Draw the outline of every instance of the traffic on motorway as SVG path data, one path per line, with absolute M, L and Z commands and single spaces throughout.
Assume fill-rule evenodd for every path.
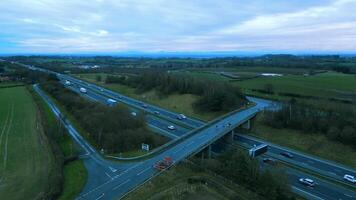
M 349 183 L 353 184 L 352 179 L 345 179 L 344 176 L 348 175 L 352 177 L 356 177 L 356 171 L 335 163 L 294 151 L 291 153 L 292 150 L 288 149 L 269 143 L 270 146 L 269 151 L 276 154 L 283 156 L 284 158 L 288 158 L 295 157 L 286 161 L 299 166 L 307 168 L 317 173 L 321 173 L 325 176 L 341 181 L 345 182 L 345 184 Z M 178 119 L 180 115 L 169 111 L 167 112 L 161 112 L 165 109 L 157 109 L 157 107 L 152 106 L 140 101 L 134 100 L 137 105 L 147 105 L 144 107 L 138 107 L 145 111 L 149 112 L 153 110 L 159 110 L 161 116 L 171 119 L 174 115 L 174 119 Z M 104 95 L 109 96 L 115 98 L 116 95 L 122 97 L 119 100 L 127 99 L 122 103 L 132 100 L 132 98 L 128 98 L 123 95 L 111 91 L 101 87 L 94 84 L 89 84 L 90 88 L 95 88 L 100 94 L 100 92 Z M 278 109 L 278 105 L 271 101 L 257 98 L 253 97 L 247 97 L 250 101 L 261 104 L 265 108 L 274 109 Z M 205 123 L 201 121 L 184 116 L 186 117 L 180 119 L 179 123 L 184 124 L 193 128 L 197 128 L 204 125 Z M 234 138 L 239 142 L 245 142 L 251 145 L 258 145 L 262 143 L 262 142 L 255 138 L 244 135 L 240 135 Z M 81 84 L 86 82 L 75 78 L 71 77 L 71 81 Z M 184 133 L 178 135 L 178 137 L 183 135 Z M 64 78 L 68 78 L 67 74 Z M 167 116 L 166 113 L 170 113 Z M 195 126 L 192 124 L 196 124 Z
M 88 98 L 92 98 L 94 100 L 102 99 L 102 101 L 106 101 L 108 96 L 112 95 L 113 99 L 124 102 L 125 103 L 130 105 L 130 101 L 129 103 L 122 101 L 123 100 L 129 101 L 132 99 L 122 96 L 124 95 L 117 94 L 120 98 L 113 96 L 111 91 L 105 93 L 105 89 L 98 86 L 96 86 L 92 84 L 86 83 L 80 80 L 77 80 L 78 85 L 82 85 L 84 88 L 83 84 L 87 84 L 85 88 L 91 88 L 86 91 L 91 90 L 92 87 L 96 88 L 98 94 L 96 95 L 92 95 L 88 96 Z M 170 117 L 168 117 L 170 120 L 177 121 L 186 125 L 190 126 L 194 126 L 194 123 L 197 127 L 205 125 L 202 121 L 191 119 L 188 117 L 183 118 L 179 118 L 180 115 L 175 113 L 171 112 L 168 111 Z M 157 111 L 161 115 L 165 116 L 165 112 L 161 110 L 165 110 L 163 109 L 158 109 L 155 107 L 136 100 L 134 100 L 135 102 L 131 104 L 133 104 L 135 108 L 147 111 L 148 110 L 149 112 L 157 115 Z M 248 110 L 248 111 L 252 112 L 248 114 L 253 114 L 257 113 L 260 109 L 265 107 L 269 104 L 265 102 L 256 102 L 257 104 L 258 105 Z M 227 124 L 234 124 L 236 121 L 227 117 L 229 121 L 222 120 L 225 122 L 222 124 L 218 123 L 215 127 L 215 132 L 217 127 L 226 127 Z M 205 141 L 205 144 L 201 145 L 200 144 L 201 148 L 197 148 L 200 150 L 205 147 L 205 146 L 218 138 L 215 134 L 212 134 L 216 137 L 211 138 L 210 137 L 208 141 Z M 183 147 L 187 147 L 192 145 L 196 143 L 196 142 L 193 138 L 193 137 L 186 141 L 189 142 Z M 150 166 L 154 166 L 154 163 L 158 162 L 160 160 L 164 159 L 164 155 L 160 155 L 158 159 L 153 161 Z M 171 153 L 172 153 L 173 162 L 175 162 L 179 161 L 180 156 L 175 156 L 172 151 Z M 181 154 L 184 156 L 180 159 L 183 159 L 188 156 L 193 152 L 188 152 Z M 176 149 L 175 153 L 182 151 L 186 148 L 181 148 L 183 149 Z M 125 185 L 129 185 L 130 180 L 124 183 L 120 183 L 120 184 Z M 352 196 L 347 193 L 346 192 L 345 198 Z M 200 134 L 196 134 L 203 138 L 204 135 Z M 299 184 L 301 182 L 300 177 L 295 180 L 299 180 Z M 143 175 L 147 171 L 140 173 L 140 175 Z M 67 80 L 68 78 L 65 79 L 68 81 L 73 81 L 73 77 L 71 80 Z M 163 119 L 159 118 L 158 121 L 159 121 Z M 178 138 L 182 135 L 177 135 Z M 306 156 L 301 155 L 301 157 L 305 157 Z M 147 169 L 148 174 L 150 170 Z M 316 159 L 314 158 L 307 158 L 310 159 Z M 222 131 L 226 133 L 226 130 Z M 100 96 L 99 94 L 103 95 L 104 96 Z M 103 193 L 99 195 L 106 194 L 104 193 Z M 238 119 L 241 121 L 241 118 Z M 198 150 L 196 149 L 195 149 L 196 152 Z M 182 145 L 178 145 L 176 146 L 180 146 Z M 253 100 L 256 101 L 256 99 Z M 80 88 L 79 91 L 80 93 Z M 187 133 L 187 128 L 186 131 Z
M 291 171 L 288 170 L 289 174 L 290 182 L 296 192 L 301 193 L 299 192 L 306 193 L 310 196 L 316 195 L 321 196 L 320 194 L 324 194 L 323 197 L 326 194 L 330 196 L 332 196 L 331 195 L 336 198 L 348 198 L 353 196 L 352 192 L 351 192 L 340 187 L 336 187 L 332 185 L 328 184 L 326 184 L 321 180 L 318 179 L 318 185 L 323 185 L 323 187 L 318 187 L 315 189 L 314 187 L 312 191 L 304 191 L 306 190 L 310 190 L 310 188 L 300 188 L 301 184 L 305 186 L 305 181 L 300 181 L 305 179 L 310 180 L 308 179 L 312 180 L 313 179 L 303 178 L 304 177 L 308 177 L 308 175 L 304 173 L 299 172 L 295 170 L 291 170 Z M 292 154 L 285 150 L 284 150 L 279 153 L 286 155 L 282 157 L 287 157 L 291 158 L 295 157 Z M 259 105 L 266 106 L 270 105 L 270 101 L 261 100 L 263 102 Z M 258 99 L 256 98 L 249 98 L 252 100 L 256 102 L 257 103 Z M 145 104 L 147 106 L 142 106 L 142 109 L 147 109 L 149 105 Z M 254 142 L 254 140 L 249 141 L 253 144 L 259 144 Z M 237 137 L 234 138 L 238 140 L 236 141 L 242 141 Z M 177 138 L 180 135 L 176 135 Z M 298 181 L 293 181 L 293 180 L 297 180 Z M 315 179 L 315 177 L 312 178 Z M 313 194 L 316 193 L 318 194 Z

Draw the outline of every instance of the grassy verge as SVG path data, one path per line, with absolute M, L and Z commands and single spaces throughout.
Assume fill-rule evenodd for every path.
M 86 182 L 87 176 L 87 172 L 83 163 L 84 162 L 80 160 L 76 160 L 76 161 L 71 162 L 64 166 L 64 183 L 62 195 L 57 199 L 60 200 L 70 200 L 75 198 L 82 190 Z
M 1 199 L 11 199 L 13 200 L 26 198 L 29 199 L 43 199 L 47 196 L 53 195 L 51 188 L 58 188 L 59 186 L 53 177 L 55 175 L 57 166 L 47 138 L 43 131 L 38 114 L 36 105 L 31 96 L 25 87 L 15 87 L 13 88 L 6 88 L 0 89 L 0 156 L 1 160 L 0 171 L 0 195 Z
M 86 182 L 87 178 L 87 172 L 85 168 L 84 164 L 82 160 L 77 160 L 66 164 L 63 167 L 63 171 L 64 179 L 62 192 L 58 199 L 63 200 L 70 200 L 75 198 L 82 190 Z M 58 138 L 58 144 L 62 152 L 65 157 L 70 156 L 76 154 L 76 146 L 69 135 L 66 133 L 60 138 Z M 37 93 L 33 92 L 34 96 L 37 100 L 38 106 L 42 107 L 44 116 L 50 125 L 58 124 L 59 123 L 57 119 L 49 107 L 41 98 Z
M 299 131 L 287 129 L 277 129 L 273 128 L 263 125 L 260 118 L 257 118 L 257 120 L 253 127 L 252 131 L 249 134 L 267 141 L 294 149 L 303 152 L 340 163 L 351 167 L 356 168 L 356 160 L 354 159 L 356 156 L 356 151 L 352 148 L 348 146 L 335 141 L 331 141 L 323 135 L 319 134 L 308 133 L 303 133 Z
M 232 183 L 218 176 L 215 176 L 206 172 L 201 171 L 191 164 L 184 162 L 163 173 L 134 191 L 124 198 L 125 200 L 146 199 L 156 200 L 161 199 L 183 199 L 214 200 L 233 199 L 250 200 L 261 199 L 250 191 L 242 187 Z
M 199 97 L 195 95 L 187 94 L 174 94 L 163 97 L 159 96 L 155 91 L 150 91 L 139 94 L 136 93 L 134 88 L 119 84 L 106 84 L 102 81 L 100 82 L 96 81 L 94 74 L 81 74 L 76 76 L 82 79 L 99 85 L 122 94 L 139 100 L 144 101 L 149 103 L 175 112 L 182 113 L 193 117 L 202 119 L 208 121 L 213 119 L 225 113 L 221 112 L 199 112 L 193 109 L 193 104 Z

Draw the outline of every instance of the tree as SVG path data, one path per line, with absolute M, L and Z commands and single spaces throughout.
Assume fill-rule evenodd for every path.
M 100 75 L 96 75 L 96 80 L 97 82 L 101 82 L 102 80 L 102 76 Z
M 274 86 L 270 83 L 268 83 L 264 85 L 264 89 L 267 93 L 272 94 L 274 94 Z

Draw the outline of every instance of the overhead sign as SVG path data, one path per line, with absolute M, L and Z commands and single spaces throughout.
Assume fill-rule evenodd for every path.
M 262 144 L 258 146 L 255 146 L 249 150 L 249 155 L 253 158 L 258 156 L 268 151 L 268 145 L 264 144 Z
M 149 145 L 147 144 L 142 143 L 141 148 L 142 150 L 149 151 Z

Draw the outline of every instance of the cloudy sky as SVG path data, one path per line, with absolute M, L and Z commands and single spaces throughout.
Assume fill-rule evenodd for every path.
M 160 0 L 0 0 L 0 53 L 109 53 L 134 51 L 151 52 L 163 51 L 168 52 L 193 52 L 226 51 L 263 52 L 356 52 L 356 0 L 310 0 L 306 1 L 294 0 Z

